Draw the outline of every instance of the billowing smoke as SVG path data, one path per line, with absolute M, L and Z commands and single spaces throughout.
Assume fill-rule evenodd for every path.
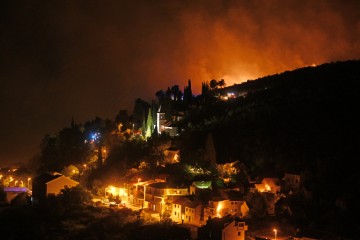
M 342 60 L 360 58 L 360 1 L 356 0 L 250 0 L 125 0 L 91 1 L 39 1 L 35 2 L 2 1 L 0 8 L 1 27 L 0 38 L 2 88 L 0 90 L 0 97 L 3 116 L 8 116 L 1 125 L 8 126 L 5 136 L 7 143 L 1 149 L 11 149 L 10 144 L 22 145 L 18 142 L 25 132 L 31 134 L 26 140 L 32 136 L 39 138 L 46 133 L 58 130 L 68 124 L 73 115 L 78 122 L 89 120 L 96 116 L 113 118 L 120 109 L 128 108 L 131 113 L 135 98 L 154 99 L 156 91 L 177 84 L 182 88 L 191 78 L 194 93 L 200 93 L 201 82 L 224 79 L 228 85 L 309 65 Z M 19 133 L 17 140 L 10 139 L 14 132 Z M 34 145 L 38 146 L 39 141 L 34 139 Z

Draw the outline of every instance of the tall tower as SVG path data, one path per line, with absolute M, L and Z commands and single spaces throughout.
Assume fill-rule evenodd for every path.
M 166 120 L 165 119 L 165 113 L 163 112 L 161 112 L 161 106 L 160 106 L 157 113 L 157 123 L 156 123 L 158 134 L 162 134 L 161 133 L 164 129 L 164 124 Z

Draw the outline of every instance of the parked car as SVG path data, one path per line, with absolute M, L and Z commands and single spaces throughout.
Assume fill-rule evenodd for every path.
M 119 204 L 115 202 L 109 202 L 109 207 L 119 207 Z

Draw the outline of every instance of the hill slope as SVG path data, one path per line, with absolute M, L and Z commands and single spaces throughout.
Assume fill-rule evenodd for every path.
M 189 119 L 196 119 L 192 123 L 193 127 L 182 137 L 190 140 L 184 142 L 192 145 L 182 146 L 186 150 L 203 147 L 195 144 L 191 139 L 204 138 L 208 132 L 212 133 L 217 153 L 217 163 L 239 160 L 244 163 L 250 170 L 252 177 L 282 176 L 285 172 L 296 172 L 307 176 L 304 180 L 305 187 L 314 194 L 314 203 L 320 214 L 335 208 L 336 199 L 345 199 L 349 212 L 358 210 L 355 198 L 359 192 L 359 180 L 355 166 L 358 160 L 360 146 L 358 125 L 360 121 L 358 115 L 359 104 L 360 60 L 355 60 L 341 62 L 329 63 L 314 67 L 302 68 L 263 78 L 226 88 L 220 91 L 244 92 L 246 97 L 238 98 L 227 101 L 214 101 L 191 113 Z

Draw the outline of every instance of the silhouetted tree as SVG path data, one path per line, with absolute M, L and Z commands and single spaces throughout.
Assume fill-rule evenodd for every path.
M 210 88 L 212 89 L 216 89 L 217 88 L 219 84 L 217 80 L 213 79 L 210 81 Z
M 225 81 L 226 80 L 222 79 L 218 82 L 218 86 L 221 88 L 224 88 L 226 85 Z
M 141 126 L 143 120 L 146 119 L 148 108 L 149 110 L 150 104 L 143 100 L 139 98 L 138 97 L 135 101 L 135 103 L 133 113 L 133 120 L 137 126 Z
M 185 109 L 187 109 L 192 102 L 192 97 L 193 99 L 191 85 L 191 81 L 189 78 L 188 83 L 188 84 L 184 89 L 184 96 L 183 101 Z

